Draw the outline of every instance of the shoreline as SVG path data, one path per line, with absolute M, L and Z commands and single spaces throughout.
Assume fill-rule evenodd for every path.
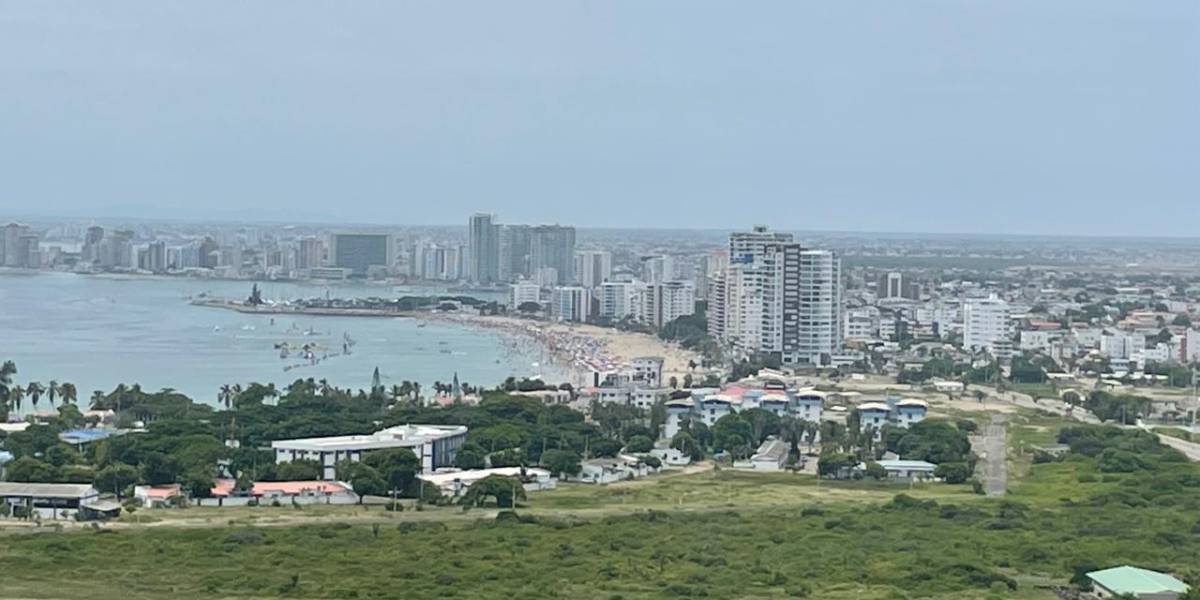
M 691 359 L 700 364 L 701 356 L 645 333 L 632 332 L 579 323 L 557 322 L 519 318 L 510 316 L 483 316 L 470 313 L 445 313 L 420 311 L 407 314 L 418 319 L 502 332 L 528 339 L 542 346 L 556 363 L 571 373 L 572 385 L 579 387 L 591 387 L 590 375 L 593 370 L 615 370 L 628 365 L 630 360 L 647 355 L 664 358 L 661 386 L 665 387 L 672 376 L 679 378 L 690 372 L 687 365 Z

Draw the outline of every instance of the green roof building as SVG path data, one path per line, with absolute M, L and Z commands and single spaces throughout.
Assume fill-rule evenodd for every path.
M 1087 573 L 1087 577 L 1092 581 L 1097 595 L 1101 598 L 1108 598 L 1124 594 L 1128 594 L 1144 600 L 1175 600 L 1188 590 L 1188 586 L 1176 578 L 1166 574 L 1130 566 L 1121 566 Z

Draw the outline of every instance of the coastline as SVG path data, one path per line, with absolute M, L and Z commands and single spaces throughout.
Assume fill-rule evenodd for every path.
M 680 379 L 689 372 L 688 361 L 701 362 L 701 356 L 645 333 L 631 332 L 579 323 L 558 322 L 503 316 L 485 316 L 464 312 L 453 313 L 449 312 L 416 311 L 405 314 L 415 318 L 472 328 L 491 330 L 529 340 L 544 347 L 554 362 L 571 373 L 571 383 L 577 387 L 591 387 L 590 374 L 593 368 L 601 370 L 616 369 L 627 365 L 631 359 L 646 356 L 663 357 L 663 386 L 673 376 Z

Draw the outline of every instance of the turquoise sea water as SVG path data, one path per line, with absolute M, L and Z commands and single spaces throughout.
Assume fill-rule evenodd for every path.
M 491 387 L 510 375 L 523 376 L 538 373 L 538 348 L 516 345 L 496 333 L 433 323 L 424 326 L 409 318 L 297 317 L 254 315 L 189 305 L 188 298 L 201 293 L 234 298 L 249 296 L 250 282 L 162 278 L 88 276 L 61 273 L 0 273 L 0 360 L 16 361 L 19 382 L 56 380 L 75 383 L 82 403 L 95 389 L 109 391 L 119 383 L 140 383 L 144 389 L 175 388 L 199 401 L 214 402 L 220 384 L 270 382 L 282 387 L 298 378 L 326 379 L 338 387 L 368 388 L 374 367 L 378 367 L 386 385 L 406 380 L 419 381 L 427 391 L 434 381 L 449 382 L 457 371 L 460 381 Z M 263 297 L 285 299 L 331 295 L 337 297 L 443 293 L 443 289 L 360 285 L 333 286 L 263 283 Z M 349 355 L 331 356 L 313 367 L 296 356 L 281 360 L 276 342 L 319 342 L 332 354 L 341 354 L 345 335 L 355 342 Z M 285 372 L 285 365 L 304 365 Z

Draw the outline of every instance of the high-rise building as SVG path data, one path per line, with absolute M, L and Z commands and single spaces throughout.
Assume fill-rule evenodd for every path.
M 499 280 L 504 281 L 512 281 L 524 277 L 530 277 L 532 273 L 529 262 L 531 247 L 532 228 L 526 225 L 505 225 L 500 227 L 499 266 Z
M 1010 309 L 1008 303 L 994 295 L 987 298 L 968 299 L 963 305 L 963 323 L 964 327 L 963 348 L 969 351 L 985 351 L 995 357 L 1001 357 L 1012 347 L 1009 341 L 1010 331 Z
M 213 269 L 217 267 L 220 261 L 219 245 L 212 237 L 206 237 L 199 243 L 198 252 L 199 266 L 202 268 Z
M 649 283 L 658 283 L 675 279 L 675 266 L 674 257 L 667 255 L 650 255 L 641 257 L 642 271 L 642 278 Z
M 17 267 L 23 266 L 22 263 L 25 257 L 21 256 L 21 238 L 29 233 L 29 227 L 25 225 L 13 222 L 5 226 L 0 232 L 0 266 Z
M 528 303 L 536 303 L 540 304 L 540 296 L 541 288 L 537 283 L 529 281 L 523 280 L 511 284 L 510 295 L 510 307 L 515 310 Z
M 362 276 L 367 274 L 369 269 L 373 267 L 392 268 L 392 236 L 382 233 L 336 233 L 330 236 L 330 258 L 334 267 L 349 269 L 352 274 Z
M 893 271 L 880 274 L 877 284 L 877 298 L 882 299 L 917 299 L 919 295 L 917 287 L 915 283 L 911 281 L 910 277 L 900 272 Z
M 618 321 L 634 315 L 638 312 L 636 304 L 642 284 L 635 282 L 622 282 L 608 281 L 600 284 L 596 291 L 596 296 L 598 300 L 598 316 L 614 321 Z
M 841 304 L 841 262 L 839 257 L 831 251 L 813 250 L 801 250 L 798 259 L 798 290 L 790 284 L 787 268 L 784 276 L 783 363 L 828 365 L 832 356 L 840 350 L 842 343 Z M 791 318 L 793 309 L 797 317 L 794 322 Z
M 146 249 L 146 259 L 143 268 L 154 273 L 163 273 L 167 271 L 167 249 L 164 241 L 154 241 L 149 244 Z
M 841 348 L 841 284 L 840 259 L 832 252 L 806 249 L 793 241 L 790 234 L 769 232 L 759 225 L 753 231 L 730 234 L 730 263 L 712 277 L 708 308 L 709 334 L 740 354 L 768 353 L 778 355 L 786 364 L 828 364 L 830 357 Z
M 500 280 L 500 227 L 494 222 L 495 215 L 480 213 L 472 216 L 469 222 L 469 278 L 472 282 L 482 284 L 491 284 Z
M 531 231 L 529 259 L 530 269 L 534 271 L 547 268 L 555 269 L 557 273 L 557 283 L 565 283 L 574 281 L 576 232 L 574 227 L 554 225 L 543 225 L 533 227 Z
M 581 286 L 559 286 L 552 289 L 551 316 L 556 319 L 562 321 L 584 322 L 590 318 L 591 297 L 587 290 Z
M 585 287 L 593 289 L 597 288 L 611 277 L 612 269 L 612 253 L 605 251 L 589 250 L 576 252 L 575 259 L 575 271 L 577 282 Z
M 695 314 L 695 293 L 694 284 L 689 281 L 668 281 L 659 283 L 652 283 L 643 288 L 641 296 L 641 321 L 656 328 L 660 328 L 680 317 Z
M 730 234 L 729 243 L 729 262 L 734 263 L 750 263 L 764 255 L 767 246 L 771 245 L 794 242 L 792 234 L 781 232 L 770 232 L 765 225 L 755 225 L 751 232 L 735 232 Z
M 109 235 L 102 245 L 101 260 L 101 266 L 112 269 L 130 269 L 136 265 L 133 244 L 134 232 L 129 230 L 116 230 Z
M 299 240 L 295 249 L 296 254 L 295 259 L 295 264 L 297 269 L 309 269 L 323 265 L 325 260 L 325 245 L 319 237 L 309 236 Z
M 86 232 L 83 245 L 81 251 L 81 260 L 94 263 L 100 261 L 101 247 L 104 237 L 104 231 L 103 227 L 97 226 L 89 226 Z

